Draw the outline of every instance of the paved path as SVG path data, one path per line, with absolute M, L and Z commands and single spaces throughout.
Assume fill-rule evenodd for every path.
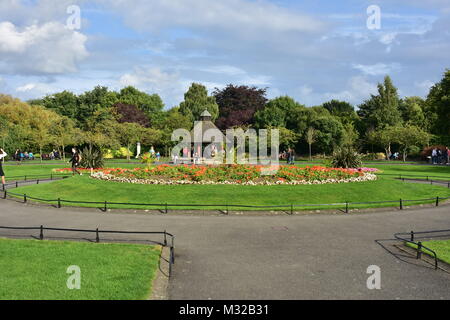
M 44 206 L 25 205 L 9 200 L 0 200 L 0 225 L 13 226 L 34 226 L 43 224 L 47 226 L 77 228 L 100 228 L 118 230 L 167 231 L 175 234 L 176 263 L 169 290 L 170 298 L 175 299 L 416 299 L 450 299 L 450 274 L 434 270 L 425 264 L 410 258 L 391 254 L 393 241 L 383 241 L 392 238 L 393 233 L 434 229 L 450 229 L 450 206 L 359 214 L 339 215 L 273 216 L 206 216 L 152 215 L 140 213 L 103 213 L 99 210 L 67 208 L 57 209 Z M 382 290 L 367 290 L 366 285 L 367 276 L 366 271 L 369 265 L 381 266 L 382 278 Z M 0 236 L 7 236 L 8 232 L 0 230 Z

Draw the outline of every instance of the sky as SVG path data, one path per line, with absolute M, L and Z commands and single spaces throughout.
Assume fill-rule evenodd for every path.
M 131 85 L 151 94 L 156 93 L 160 95 L 168 108 L 178 105 L 192 82 L 203 83 L 211 93 L 215 88 L 223 88 L 229 84 L 254 86 L 267 89 L 268 98 L 287 95 L 308 106 L 319 105 L 331 99 L 345 100 L 357 106 L 377 91 L 377 83 L 382 81 L 385 75 L 390 75 L 402 96 L 426 96 L 430 87 L 441 79 L 446 68 L 450 68 L 450 0 L 343 0 L 339 1 L 321 0 L 89 0 L 0 0 L 0 92 L 27 100 L 66 90 L 81 93 L 100 85 L 115 90 Z M 380 10 L 380 24 L 374 29 L 367 26 L 374 21 L 371 6 Z

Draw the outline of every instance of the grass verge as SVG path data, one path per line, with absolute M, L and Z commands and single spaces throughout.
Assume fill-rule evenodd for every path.
M 427 247 L 436 252 L 438 259 L 450 265 L 450 240 L 433 240 L 431 241 L 426 241 L 422 242 L 423 245 Z M 417 245 L 410 243 L 406 243 L 406 245 L 412 248 L 417 249 Z M 426 253 L 430 255 L 434 258 L 434 254 L 433 256 L 431 252 L 425 249 L 423 251 Z
M 161 247 L 157 246 L 124 244 L 100 244 L 73 242 L 0 239 L 0 300 L 129 300 L 146 299 L 150 296 L 152 282 L 156 274 Z M 66 283 L 70 274 L 66 273 L 68 267 L 74 265 L 79 266 L 81 271 L 81 290 L 68 290 Z

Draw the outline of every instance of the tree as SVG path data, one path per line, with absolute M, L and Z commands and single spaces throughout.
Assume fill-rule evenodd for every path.
M 440 135 L 444 135 L 449 136 L 450 134 L 450 69 L 447 69 L 442 80 L 438 83 L 433 86 L 430 91 L 428 95 L 426 103 L 431 111 L 436 114 L 435 120 L 432 126 L 432 133 Z
M 216 99 L 212 96 L 208 96 L 208 92 L 205 86 L 201 84 L 196 83 L 192 83 L 192 84 L 184 96 L 184 101 L 180 104 L 179 108 L 179 112 L 190 119 L 191 123 L 199 119 L 201 114 L 206 110 L 211 114 L 213 122 L 217 119 L 219 112 L 219 108 L 216 102 Z
M 369 131 L 367 135 L 367 140 L 373 144 L 381 146 L 385 150 L 386 160 L 389 160 L 389 157 L 391 153 L 391 146 L 396 140 L 395 134 L 394 127 L 388 127 L 382 129 Z
M 54 111 L 60 115 L 68 117 L 72 119 L 78 119 L 78 112 L 79 100 L 77 96 L 73 93 L 69 91 L 63 91 L 63 92 L 52 94 L 54 95 L 48 95 L 42 99 L 34 100 L 30 100 L 30 105 L 39 105 Z
M 421 148 L 429 143 L 430 135 L 421 129 L 416 126 L 407 126 L 403 127 L 396 127 L 392 128 L 392 133 L 393 141 L 399 144 L 401 153 L 403 157 L 403 160 L 405 163 L 407 155 L 414 147 L 420 150 Z
M 135 123 L 140 125 L 144 127 L 149 127 L 150 123 L 149 118 L 146 113 L 134 105 L 125 104 L 121 103 L 118 103 L 114 105 L 113 109 L 117 116 L 116 118 L 119 123 Z
M 97 86 L 92 90 L 86 92 L 79 96 L 79 103 L 77 115 L 76 117 L 81 127 L 86 127 L 87 121 L 94 117 L 101 120 L 112 119 L 111 107 L 118 102 L 117 93 L 109 91 L 107 87 Z
M 354 147 L 359 137 L 359 136 L 352 123 L 348 123 L 344 125 L 342 144 L 343 147 Z
M 131 105 L 135 106 L 146 114 L 149 118 L 151 122 L 155 121 L 164 108 L 164 104 L 161 98 L 158 94 L 148 94 L 139 90 L 132 86 L 128 86 L 120 90 L 119 94 L 117 96 L 119 102 L 126 105 Z
M 50 132 L 54 137 L 54 141 L 56 146 L 61 148 L 62 152 L 63 161 L 65 161 L 65 147 L 69 145 L 76 144 L 78 143 L 81 135 L 80 129 L 75 128 L 75 124 L 73 120 L 66 117 L 60 117 L 50 126 Z
M 321 151 L 330 154 L 334 150 L 335 146 L 338 146 L 342 144 L 343 132 L 343 127 L 341 123 L 337 118 L 332 116 L 326 117 L 320 117 L 312 121 L 310 125 L 316 130 L 316 147 Z
M 118 134 L 119 140 L 122 145 L 126 146 L 127 150 L 128 151 L 130 150 L 132 145 L 137 143 L 141 141 L 144 130 L 143 127 L 136 123 L 130 123 L 127 122 L 123 123 L 117 123 L 116 128 Z M 130 153 L 131 152 L 127 152 L 127 157 L 128 163 L 130 160 Z
M 266 104 L 264 108 L 260 110 L 255 113 L 255 124 L 257 128 L 280 127 L 288 128 L 288 121 L 291 117 L 293 112 L 298 108 L 303 107 L 292 98 L 288 96 L 281 96 L 271 100 Z
M 310 162 L 312 159 L 312 144 L 314 144 L 316 140 L 316 131 L 314 128 L 310 127 L 307 131 L 305 137 L 307 142 L 309 146 L 309 156 Z
M 336 100 L 332 100 L 328 102 L 327 102 L 322 105 L 323 108 L 327 109 L 330 113 L 332 115 L 339 116 L 347 114 L 351 114 L 354 112 L 354 108 L 350 103 L 342 101 Z
M 406 125 L 412 125 L 420 127 L 426 130 L 429 128 L 429 124 L 425 120 L 425 116 L 423 110 L 425 102 L 422 98 L 418 97 L 406 97 L 401 100 L 399 105 L 399 109 L 402 115 L 403 120 Z
M 223 130 L 234 127 L 244 127 L 254 124 L 254 117 L 256 112 L 263 109 L 267 101 L 266 94 L 266 89 L 259 89 L 255 87 L 241 86 L 235 86 L 230 84 L 222 90 L 217 89 L 213 92 L 220 110 L 218 119 L 216 123 L 219 128 Z
M 371 98 L 359 106 L 358 114 L 366 124 L 367 128 L 371 128 L 377 130 L 381 128 L 398 125 L 402 123 L 401 114 L 399 108 L 399 99 L 396 86 L 395 88 L 390 77 L 386 76 L 383 84 L 379 83 L 378 86 L 378 95 L 372 95 Z

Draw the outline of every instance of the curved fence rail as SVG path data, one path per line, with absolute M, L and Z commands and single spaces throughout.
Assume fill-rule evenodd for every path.
M 409 233 L 397 233 L 393 236 L 398 240 L 408 243 L 414 244 L 417 248 L 417 259 L 420 259 L 422 255 L 424 249 L 431 253 L 434 258 L 435 263 L 434 264 L 435 269 L 438 269 L 438 257 L 435 251 L 423 245 L 423 241 L 415 241 L 420 238 L 421 240 L 425 239 L 440 238 L 444 237 L 446 238 L 450 238 L 450 230 L 435 230 L 431 231 L 427 231 L 417 232 L 412 231 Z
M 109 206 L 121 206 L 136 207 L 155 208 L 155 210 L 161 210 L 167 214 L 170 208 L 210 208 L 216 210 L 221 207 L 220 213 L 228 214 L 233 209 L 275 209 L 284 210 L 293 215 L 294 209 L 328 207 L 333 207 L 340 208 L 348 214 L 352 206 L 365 205 L 390 204 L 395 208 L 398 203 L 398 208 L 402 211 L 407 203 L 420 202 L 432 202 L 438 207 L 442 201 L 449 200 L 450 197 L 439 197 L 416 199 L 384 200 L 380 201 L 352 202 L 329 203 L 325 204 L 300 204 L 266 205 L 235 204 L 231 203 L 201 204 L 181 204 L 159 203 L 138 203 L 124 202 L 102 201 L 91 201 L 71 200 L 59 198 L 55 199 L 46 199 L 34 197 L 21 193 L 13 193 L 7 189 L 17 188 L 22 184 L 30 184 L 59 179 L 66 179 L 71 175 L 53 175 L 49 178 L 44 178 L 33 180 L 23 180 L 3 185 L 3 199 L 7 199 L 8 196 L 13 196 L 17 198 L 22 198 L 24 203 L 30 200 L 48 203 L 55 203 L 58 208 L 61 208 L 64 203 L 68 204 L 91 205 L 97 205 L 106 212 Z M 442 184 L 450 188 L 450 182 L 446 182 L 431 180 L 423 180 L 431 183 Z M 404 181 L 409 180 L 406 178 L 400 178 Z M 416 181 L 419 179 L 411 179 Z
M 91 233 L 95 233 L 95 243 L 100 243 L 100 234 L 128 234 L 151 235 L 159 235 L 163 236 L 163 240 L 160 242 L 151 241 L 153 242 L 169 248 L 170 252 L 169 263 L 169 277 L 172 272 L 172 266 L 175 262 L 174 245 L 174 240 L 175 236 L 165 230 L 156 232 L 140 231 L 128 231 L 106 230 L 100 230 L 99 228 L 93 229 L 81 229 L 59 228 L 46 227 L 42 225 L 38 227 L 16 227 L 0 226 L 0 229 L 9 230 L 34 230 L 39 231 L 39 239 L 44 241 L 44 231 L 57 231 L 66 232 Z M 167 240 L 170 238 L 170 241 Z

